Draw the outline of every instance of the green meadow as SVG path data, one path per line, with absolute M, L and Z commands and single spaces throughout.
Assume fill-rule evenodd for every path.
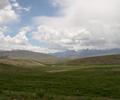
M 0 100 L 120 100 L 120 65 L 116 64 L 112 65 L 112 64 L 101 65 L 95 64 L 97 65 L 82 65 L 82 64 L 74 66 L 72 65 L 59 64 L 55 65 L 37 66 L 29 67 L 31 68 L 24 66 L 18 66 L 6 64 L 0 64 Z

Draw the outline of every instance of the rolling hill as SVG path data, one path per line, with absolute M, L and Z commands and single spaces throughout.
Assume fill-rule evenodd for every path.
M 109 56 L 93 57 L 77 59 L 73 60 L 65 61 L 65 64 L 57 64 L 42 66 L 38 66 L 30 67 L 25 64 L 37 64 L 36 60 L 18 59 L 2 59 L 6 57 L 4 56 L 0 61 L 4 60 L 4 63 L 0 64 L 0 100 L 120 100 L 120 55 L 113 55 Z M 24 65 L 20 66 L 15 66 L 12 64 L 10 64 L 11 62 L 15 64 L 17 63 L 21 64 L 22 63 Z
M 63 52 L 57 52 L 52 55 L 54 55 L 58 57 L 65 58 L 79 58 L 92 57 L 97 56 L 110 55 L 120 54 L 120 49 L 114 49 L 100 50 L 96 50 L 92 49 L 94 50 L 86 49 L 82 49 L 84 50 L 76 51 L 72 50 L 68 50 Z
M 99 56 L 93 57 L 81 58 L 72 60 L 65 62 L 65 64 L 70 65 L 79 65 L 83 64 L 84 65 L 85 64 L 90 65 L 94 65 L 98 64 L 102 65 L 106 64 L 110 65 L 108 64 L 120 64 L 120 55 L 108 55 L 106 56 Z
M 35 62 L 35 60 L 40 62 L 41 63 L 49 64 L 50 62 L 50 64 L 55 63 L 59 60 L 59 58 L 52 55 L 41 53 L 29 51 L 21 50 L 14 50 L 12 51 L 0 51 L 0 58 L 3 59 L 10 59 L 25 60 L 34 60 Z M 32 62 L 31 63 L 32 65 Z
M 28 59 L 29 60 L 25 59 L 0 59 L 0 66 L 1 64 L 6 65 L 11 65 L 23 67 L 23 66 L 27 68 L 30 68 L 34 66 L 45 66 L 47 65 L 36 60 L 32 60 Z

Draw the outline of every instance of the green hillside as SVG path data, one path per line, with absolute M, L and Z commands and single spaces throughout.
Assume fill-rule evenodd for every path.
M 80 59 L 80 61 L 83 60 L 83 62 L 80 62 L 75 65 L 74 65 L 76 60 L 67 62 L 64 64 L 59 64 L 55 65 L 55 64 L 48 65 L 42 66 L 44 65 L 37 65 L 33 67 L 27 67 L 25 66 L 29 66 L 24 64 L 21 66 L 15 65 L 8 63 L 0 63 L 0 100 L 120 100 L 120 70 L 119 55 L 117 55 L 113 56 L 95 57 L 97 59 L 94 61 L 100 62 L 96 64 L 95 62 L 93 64 L 93 58 L 90 58 Z M 106 60 L 107 62 L 108 63 L 104 63 L 103 61 L 100 61 L 100 58 Z M 90 63 L 86 64 L 85 59 L 86 61 L 91 60 Z

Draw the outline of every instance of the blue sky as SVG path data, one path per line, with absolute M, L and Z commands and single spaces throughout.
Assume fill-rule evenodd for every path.
M 120 33 L 120 1 L 118 0 L 90 0 L 92 1 L 86 0 L 0 0 L 0 40 L 1 44 L 0 45 L 0 49 L 9 50 L 18 49 L 22 49 L 48 53 L 49 52 L 54 52 L 67 50 L 71 50 L 94 49 L 107 49 L 120 48 Z
M 14 30 L 10 33 L 12 36 L 16 34 L 16 33 L 19 29 L 20 27 L 25 26 L 31 24 L 31 19 L 36 16 L 55 16 L 57 11 L 57 8 L 52 6 L 51 3 L 51 1 L 49 0 L 35 0 L 37 1 L 31 0 L 17 0 L 17 1 L 21 6 L 26 7 L 30 7 L 30 11 L 28 12 L 23 11 L 21 14 L 21 21 L 19 23 L 15 23 L 11 25 L 10 26 L 11 30 L 12 29 Z
M 21 27 L 26 26 L 32 26 L 34 30 L 34 27 L 32 25 L 32 18 L 36 17 L 37 16 L 55 16 L 58 9 L 57 7 L 53 7 L 51 4 L 51 1 L 49 0 L 37 0 L 35 1 L 31 0 L 33 1 L 29 0 L 17 0 L 16 2 L 22 7 L 26 7 L 27 9 L 27 7 L 31 10 L 27 12 L 25 11 L 19 12 L 20 14 L 20 19 L 19 19 L 20 21 L 18 22 L 8 23 L 8 27 L 7 25 L 9 31 L 6 32 L 6 35 L 11 35 L 9 36 L 13 37 L 18 34 L 18 30 L 19 31 Z M 46 42 L 42 41 L 37 42 L 39 41 L 32 38 L 32 36 L 31 31 L 28 35 L 27 33 L 27 37 L 29 38 L 29 42 L 33 45 L 43 47 L 49 46 L 48 45 Z
M 35 1 L 31 0 L 33 1 L 29 0 L 17 0 L 17 1 L 21 6 L 26 7 L 30 7 L 30 11 L 28 12 L 23 11 L 21 14 L 21 21 L 18 23 L 14 23 L 9 26 L 10 29 L 13 29 L 9 32 L 7 33 L 11 36 L 15 36 L 20 28 L 23 26 L 32 26 L 32 20 L 30 20 L 34 17 L 39 16 L 55 16 L 57 12 L 58 8 L 57 7 L 53 7 L 51 4 L 51 1 L 49 0 L 37 0 Z M 47 43 L 43 41 L 39 41 L 31 38 L 32 36 L 30 32 L 27 36 L 28 36 L 29 40 L 29 41 L 32 45 L 46 47 L 48 44 Z

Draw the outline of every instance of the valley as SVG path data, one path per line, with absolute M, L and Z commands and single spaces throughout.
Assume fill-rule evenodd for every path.
M 111 56 L 105 56 L 97 57 L 93 58 L 93 57 L 89 58 L 64 61 L 61 63 L 49 64 L 45 64 L 44 62 L 44 65 L 40 64 L 36 65 L 24 64 L 18 66 L 18 65 L 11 63 L 6 63 L 0 62 L 0 100 L 119 100 L 120 98 L 120 56 L 118 55 L 113 55 Z M 105 59 L 107 63 L 105 63 L 101 60 Z M 22 60 L 18 60 L 19 63 L 22 63 Z M 95 61 L 100 63 L 95 63 L 94 60 L 95 58 Z M 27 59 L 26 62 L 28 63 Z

